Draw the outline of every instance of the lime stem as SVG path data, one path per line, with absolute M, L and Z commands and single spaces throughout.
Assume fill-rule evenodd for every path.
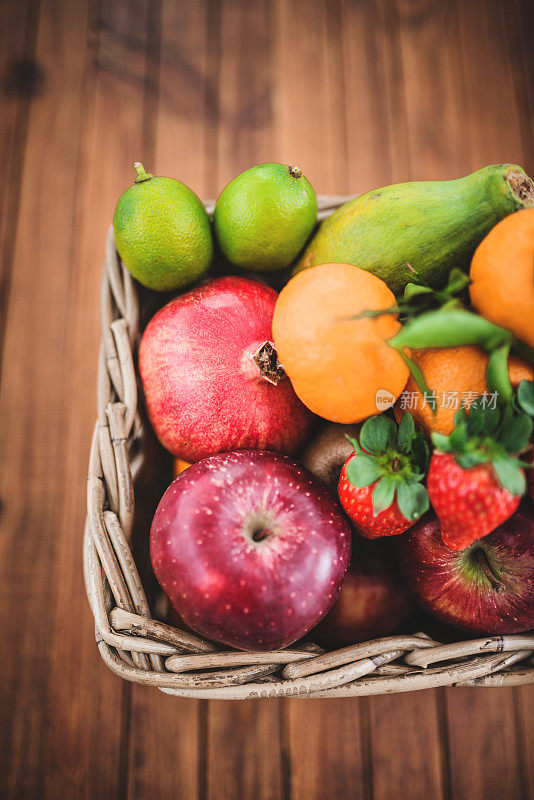
M 135 162 L 134 167 L 137 173 L 137 177 L 135 179 L 135 183 L 142 182 L 149 179 L 153 177 L 152 175 L 146 172 L 144 167 L 141 162 Z

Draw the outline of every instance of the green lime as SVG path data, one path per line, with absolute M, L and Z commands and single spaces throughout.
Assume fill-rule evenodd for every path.
M 116 246 L 123 262 L 134 278 L 146 287 L 159 291 L 176 290 L 193 283 L 203 276 L 209 267 L 213 256 L 213 243 L 209 218 L 202 203 L 193 191 L 177 180 L 165 177 L 155 177 L 145 172 L 141 163 L 135 163 L 137 174 L 134 184 L 121 195 L 115 210 L 113 223 Z
M 272 271 L 285 268 L 295 259 L 304 246 L 315 225 L 317 217 L 317 200 L 314 190 L 299 168 L 275 163 L 267 163 L 250 168 L 236 177 L 224 188 L 217 201 L 214 213 L 215 232 L 222 252 L 231 263 L 239 267 L 261 271 Z

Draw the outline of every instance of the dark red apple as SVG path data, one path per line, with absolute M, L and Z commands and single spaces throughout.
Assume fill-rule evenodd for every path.
M 210 639 L 243 649 L 271 650 L 287 646 L 307 633 L 329 610 L 336 598 L 350 559 L 351 540 L 350 529 L 339 507 L 322 482 L 287 456 L 263 451 L 240 451 L 216 455 L 194 464 L 173 481 L 160 502 L 153 520 L 150 538 L 151 560 L 157 579 L 174 607 L 188 626 Z
M 406 624 L 415 611 L 416 606 L 412 596 L 400 579 L 398 567 L 393 557 L 389 541 L 367 541 L 356 535 L 353 538 L 352 565 L 345 578 L 338 598 L 330 611 L 313 632 L 313 640 L 328 648 L 338 648 L 394 633 Z
M 174 455 L 191 463 L 214 453 L 240 449 L 267 449 L 291 454 L 302 445 L 312 426 L 313 416 L 297 397 L 277 358 L 272 341 L 271 323 L 277 295 L 273 289 L 259 282 L 236 276 L 229 276 L 213 280 L 171 301 L 152 318 L 143 335 L 139 351 L 139 365 L 149 418 L 160 441 Z
M 515 633 L 529 630 L 534 627 L 534 508 L 527 499 L 514 515 L 488 535 L 474 542 L 462 551 L 451 551 L 442 543 L 438 519 L 433 515 L 426 516 L 398 540 L 398 551 L 403 575 L 407 584 L 425 610 L 444 622 L 465 630 L 489 634 Z

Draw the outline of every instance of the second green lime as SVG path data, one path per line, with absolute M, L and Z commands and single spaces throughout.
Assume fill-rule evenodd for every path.
M 236 266 L 255 271 L 275 271 L 289 266 L 303 248 L 314 227 L 317 217 L 317 200 L 314 190 L 299 168 L 275 163 L 266 163 L 250 168 L 236 177 L 224 188 L 217 201 L 214 213 L 214 228 L 221 249 L 225 257 Z
M 144 286 L 157 291 L 167 291 L 180 289 L 200 279 L 210 266 L 213 254 L 213 243 L 209 219 L 206 210 L 194 192 L 179 181 L 165 177 L 155 177 L 145 172 L 142 164 L 136 163 L 137 176 L 134 184 L 120 196 L 115 212 L 113 223 L 116 247 L 125 265 L 133 276 Z

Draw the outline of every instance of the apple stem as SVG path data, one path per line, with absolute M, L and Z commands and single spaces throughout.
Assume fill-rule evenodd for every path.
M 270 383 L 276 385 L 287 377 L 283 367 L 278 360 L 278 356 L 273 342 L 268 341 L 261 344 L 252 357 L 260 372 L 261 377 Z
M 494 591 L 501 593 L 505 588 L 504 584 L 496 577 L 492 570 L 485 551 L 481 548 L 476 548 L 475 555 L 477 560 L 484 574 Z

